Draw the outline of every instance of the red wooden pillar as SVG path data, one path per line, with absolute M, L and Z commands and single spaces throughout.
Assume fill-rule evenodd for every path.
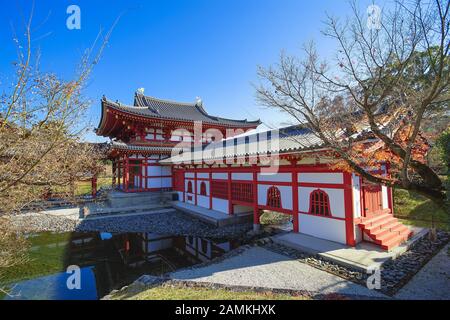
M 115 159 L 113 160 L 112 161 L 112 186 L 113 188 L 116 186 L 116 182 L 117 166 L 117 160 Z
M 293 208 L 293 231 L 295 232 L 299 232 L 299 211 L 298 206 L 299 208 L 298 197 L 298 175 L 297 171 L 293 171 L 292 174 L 292 188 Z
M 183 189 L 183 202 L 186 202 L 186 189 L 185 172 L 185 167 L 182 167 L 182 175 L 183 187 L 182 191 Z
M 394 207 L 393 196 L 393 192 L 392 187 L 387 187 L 387 194 L 388 202 L 388 206 L 391 212 L 391 214 L 394 214 Z M 386 175 L 389 179 L 390 177 L 390 164 L 388 161 L 386 164 Z
M 233 210 L 232 195 L 232 181 L 231 170 L 228 170 L 227 174 L 228 176 L 227 175 L 228 197 L 228 212 L 230 215 L 234 214 Z M 227 167 L 230 168 L 232 167 Z
M 197 207 L 198 200 L 197 199 L 197 172 L 195 166 L 194 168 L 194 196 L 195 202 L 194 202 Z
M 253 178 L 252 182 L 253 192 L 253 218 L 254 216 L 253 229 L 254 231 L 258 231 L 260 228 L 260 217 L 258 205 L 258 194 L 257 173 L 257 168 L 258 168 L 255 164 L 253 167 Z
M 124 188 L 125 192 L 128 192 L 129 178 L 129 160 L 128 156 L 125 156 L 124 167 Z
M 212 195 L 211 191 L 212 185 L 212 169 L 210 165 L 209 176 L 209 191 L 208 189 L 209 195 L 209 208 L 211 211 L 213 207 L 212 202 Z
M 97 192 L 97 177 L 95 174 L 91 179 L 91 194 L 93 198 L 96 198 Z
M 355 246 L 354 224 L 353 203 L 353 197 L 352 178 L 352 174 L 347 172 L 343 172 L 344 180 L 343 178 L 344 186 L 344 198 L 345 222 L 346 240 L 346 244 L 350 246 Z

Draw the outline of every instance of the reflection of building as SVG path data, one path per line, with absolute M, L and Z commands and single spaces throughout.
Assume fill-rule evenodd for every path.
M 147 259 L 155 258 L 155 254 L 167 262 L 178 266 L 179 263 L 185 264 L 187 260 L 194 263 L 209 261 L 224 254 L 232 249 L 233 247 L 232 243 L 228 241 L 215 242 L 211 240 L 194 236 L 179 236 L 161 235 L 150 233 L 145 233 L 142 244 L 143 244 L 143 249 L 146 255 Z
M 231 250 L 231 242 L 227 241 L 219 243 L 206 239 L 198 237 L 192 236 L 185 236 L 185 250 L 198 259 L 204 262 L 218 257 Z
M 82 280 L 82 287 L 96 288 L 99 297 L 106 295 L 112 290 L 127 284 L 144 274 L 162 275 L 180 268 L 187 267 L 201 262 L 210 260 L 221 255 L 235 247 L 229 242 L 222 242 L 218 243 L 197 237 L 191 237 L 164 235 L 160 235 L 152 233 L 138 233 L 110 234 L 92 232 L 88 233 L 73 233 L 70 240 L 66 245 L 65 258 L 65 266 L 74 265 L 92 270 L 93 277 Z M 89 283 L 83 282 L 88 280 L 96 283 Z
M 189 147 L 191 142 L 195 140 L 201 143 L 211 142 L 215 136 L 214 132 L 219 131 L 224 137 L 234 135 L 234 131 L 252 129 L 256 128 L 260 123 L 259 121 L 235 120 L 222 118 L 209 115 L 203 107 L 201 101 L 194 103 L 184 103 L 162 100 L 146 96 L 136 92 L 133 106 L 129 106 L 103 98 L 101 102 L 102 106 L 102 117 L 96 132 L 99 135 L 112 138 L 112 149 L 110 155 L 113 161 L 113 167 L 114 183 L 121 189 L 125 191 L 148 191 L 172 188 L 172 179 L 171 168 L 167 166 L 160 166 L 158 161 L 168 157 L 171 153 L 174 147 L 181 150 L 184 144 Z M 194 121 L 201 121 L 200 132 L 194 135 Z

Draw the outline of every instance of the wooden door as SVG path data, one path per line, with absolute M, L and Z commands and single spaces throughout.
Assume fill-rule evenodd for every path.
M 375 214 L 380 210 L 382 210 L 382 195 L 381 186 L 377 185 L 367 185 L 363 187 L 364 197 L 364 216 L 367 217 L 373 216 Z

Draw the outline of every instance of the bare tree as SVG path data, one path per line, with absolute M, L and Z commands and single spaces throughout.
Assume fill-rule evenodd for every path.
M 426 196 L 441 206 L 445 206 L 445 193 L 441 179 L 426 163 L 425 158 L 429 145 L 421 134 L 424 119 L 429 119 L 447 113 L 450 94 L 449 25 L 449 2 L 444 0 L 397 1 L 392 9 L 383 11 L 379 29 L 368 28 L 365 18 L 355 3 L 351 4 L 352 16 L 344 21 L 328 15 L 323 35 L 336 41 L 335 57 L 325 60 L 320 59 L 313 43 L 305 46 L 302 59 L 282 53 L 280 61 L 275 67 L 257 69 L 261 82 L 256 88 L 258 100 L 264 105 L 287 113 L 298 123 L 308 128 L 341 158 L 340 165 L 359 174 L 369 181 L 416 191 Z M 389 163 L 391 168 L 390 176 L 375 174 L 365 169 L 381 161 Z
M 91 102 L 82 94 L 93 68 L 97 64 L 110 36 L 110 31 L 104 36 L 100 32 L 92 47 L 86 50 L 72 79 L 65 80 L 52 73 L 41 71 L 39 65 L 39 55 L 34 53 L 31 38 L 31 16 L 25 27 L 24 40 L 16 39 L 18 58 L 14 65 L 15 71 L 13 84 L 3 92 L 0 98 L 0 261 L 0 281 L 2 272 L 6 268 L 22 262 L 26 251 L 22 235 L 24 230 L 14 228 L 10 216 L 18 212 L 26 205 L 42 198 L 50 189 L 63 191 L 68 199 L 74 195 L 71 191 L 76 181 L 101 172 L 103 167 L 99 160 L 101 156 L 92 144 L 82 143 L 82 137 L 87 127 L 85 112 Z

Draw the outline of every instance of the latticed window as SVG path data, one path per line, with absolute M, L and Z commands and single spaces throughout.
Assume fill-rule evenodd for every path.
M 228 185 L 226 181 L 215 181 L 211 183 L 210 190 L 212 197 L 223 199 L 228 199 Z
M 232 200 L 247 202 L 251 203 L 252 201 L 253 203 L 253 187 L 251 183 L 232 183 Z
M 173 179 L 173 181 L 174 189 L 178 191 L 183 191 L 184 185 L 184 172 L 180 171 L 176 171 L 172 173 Z
M 322 190 L 318 189 L 311 192 L 310 197 L 310 206 L 309 213 L 317 215 L 326 216 L 331 216 L 329 200 L 327 193 Z
M 188 181 L 187 188 L 187 193 L 193 193 L 192 181 Z
M 273 186 L 269 188 L 267 192 L 267 206 L 275 208 L 280 208 L 282 207 L 281 200 L 281 194 L 278 188 L 274 186 Z
M 207 196 L 206 188 L 206 184 L 205 182 L 201 182 L 200 187 L 200 195 L 205 196 Z

